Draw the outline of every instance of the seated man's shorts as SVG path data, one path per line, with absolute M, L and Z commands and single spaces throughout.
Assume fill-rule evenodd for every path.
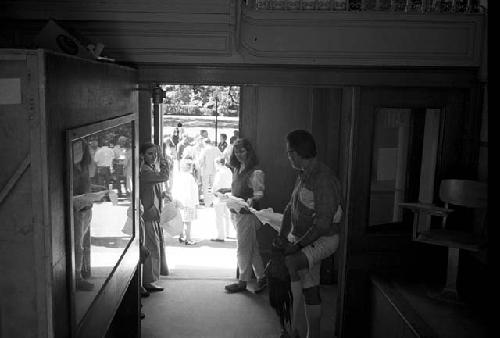
M 328 236 L 323 236 L 318 239 L 301 250 L 307 258 L 309 265 L 309 269 L 306 269 L 299 271 L 299 275 L 302 281 L 303 288 L 310 288 L 320 284 L 320 275 L 321 261 L 334 253 L 337 249 L 339 245 L 339 234 L 336 234 Z

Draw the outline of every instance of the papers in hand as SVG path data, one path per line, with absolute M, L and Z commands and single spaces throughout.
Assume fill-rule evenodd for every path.
M 277 231 L 280 229 L 283 217 L 283 214 L 279 213 L 275 213 L 272 208 L 257 210 L 250 207 L 246 201 L 241 198 L 234 197 L 230 194 L 226 194 L 220 199 L 226 203 L 228 208 L 233 210 L 238 213 L 243 209 L 244 209 L 252 213 L 264 224 L 268 224 Z
M 227 206 L 230 210 L 234 210 L 235 212 L 240 213 L 241 209 L 244 209 L 249 210 L 249 206 L 247 202 L 241 198 L 235 197 L 229 194 L 226 194 L 221 197 L 221 201 L 225 202 Z
M 280 229 L 283 218 L 283 214 L 279 213 L 275 213 L 272 208 L 268 208 L 260 210 L 250 209 L 261 222 L 265 224 L 269 224 L 271 227 L 277 231 Z

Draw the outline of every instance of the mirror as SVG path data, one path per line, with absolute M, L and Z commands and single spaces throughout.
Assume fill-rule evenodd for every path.
M 109 279 L 134 236 L 134 194 L 135 140 L 134 123 L 132 116 L 110 120 L 71 130 L 67 132 L 69 199 L 69 226 L 72 269 L 72 302 L 74 325 L 78 325 L 89 309 L 93 301 Z

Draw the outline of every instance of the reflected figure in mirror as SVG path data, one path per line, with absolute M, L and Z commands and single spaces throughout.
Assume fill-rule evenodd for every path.
M 110 139 L 105 139 L 101 148 L 100 146 L 95 153 L 94 157 L 97 167 L 97 184 L 101 185 L 109 189 L 112 179 L 113 162 L 115 155 L 113 148 L 113 143 Z
M 91 274 L 90 267 L 90 226 L 92 218 L 92 209 L 93 203 L 102 200 L 105 196 L 113 193 L 108 191 L 102 186 L 92 185 L 89 173 L 92 159 L 89 147 L 85 140 L 80 139 L 73 142 L 72 146 L 73 168 L 73 212 L 75 263 L 75 281 L 77 290 L 88 291 L 93 290 L 94 285 L 85 279 L 89 278 Z M 114 200 L 114 195 L 109 197 Z

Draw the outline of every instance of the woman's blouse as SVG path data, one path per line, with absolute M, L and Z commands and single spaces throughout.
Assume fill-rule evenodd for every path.
M 256 167 L 244 170 L 239 173 L 236 169 L 233 175 L 233 180 L 231 186 L 231 192 L 233 196 L 241 198 L 245 200 L 254 197 L 262 197 L 264 193 L 265 187 L 264 181 L 265 177 L 264 172 Z

